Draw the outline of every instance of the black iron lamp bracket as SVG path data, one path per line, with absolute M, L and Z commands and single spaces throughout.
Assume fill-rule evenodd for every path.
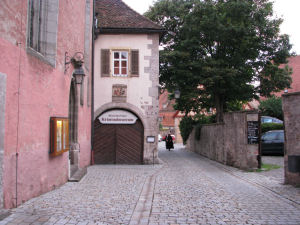
M 76 52 L 71 58 L 68 53 L 69 52 L 65 52 L 65 66 L 64 73 L 66 73 L 69 68 L 70 62 L 74 67 L 75 68 L 81 68 L 83 63 L 84 63 L 84 54 L 81 52 Z

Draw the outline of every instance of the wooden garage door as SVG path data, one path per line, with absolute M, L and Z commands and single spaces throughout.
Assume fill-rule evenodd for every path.
M 95 164 L 142 164 L 143 154 L 143 127 L 141 121 L 137 120 L 135 124 L 131 125 L 127 125 L 101 124 L 97 118 L 94 124 L 94 160 Z

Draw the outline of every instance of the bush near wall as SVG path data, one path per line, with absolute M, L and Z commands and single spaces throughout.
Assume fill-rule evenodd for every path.
M 180 132 L 183 140 L 183 144 L 186 144 L 186 140 L 187 141 L 189 136 L 193 129 L 193 127 L 195 123 L 192 117 L 186 116 L 184 116 L 181 120 L 179 126 Z
M 280 97 L 279 97 L 273 96 L 263 101 L 260 101 L 259 109 L 261 112 L 263 116 L 269 116 L 277 118 L 283 120 L 282 100 Z
M 195 139 L 200 140 L 201 129 L 203 124 L 210 124 L 215 122 L 215 115 L 207 116 L 199 114 L 198 114 L 193 117 L 194 118 L 187 116 L 183 117 L 183 118 L 180 122 L 179 129 L 180 127 L 180 131 L 183 141 L 183 143 L 186 144 L 186 142 L 188 139 L 190 134 L 195 127 L 196 130 L 195 135 Z
M 261 126 L 261 132 L 264 133 L 271 130 L 283 130 L 283 124 L 275 123 L 262 123 Z

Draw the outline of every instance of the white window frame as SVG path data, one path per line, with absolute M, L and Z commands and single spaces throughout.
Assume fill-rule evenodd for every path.
M 129 51 L 127 50 L 113 50 L 112 53 L 112 76 L 117 77 L 128 77 L 129 75 Z M 125 61 L 126 61 L 126 74 L 122 74 L 122 62 Z M 115 62 L 118 61 L 119 61 L 119 73 L 117 74 L 115 74 Z M 121 57 L 122 53 L 126 53 L 127 54 L 127 58 L 126 59 L 122 59 Z M 119 53 L 119 59 L 115 59 L 115 53 Z

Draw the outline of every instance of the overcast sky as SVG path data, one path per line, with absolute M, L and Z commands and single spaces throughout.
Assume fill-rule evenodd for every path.
M 281 26 L 281 33 L 284 33 L 290 35 L 290 41 L 293 45 L 293 51 L 295 51 L 299 56 L 300 52 L 300 30 L 299 26 L 300 20 L 300 0 L 273 0 L 274 4 L 274 11 L 278 17 L 284 18 L 284 22 Z M 123 0 L 125 3 L 135 10 L 141 14 L 143 14 L 149 7 L 149 6 L 153 4 L 154 0 Z

